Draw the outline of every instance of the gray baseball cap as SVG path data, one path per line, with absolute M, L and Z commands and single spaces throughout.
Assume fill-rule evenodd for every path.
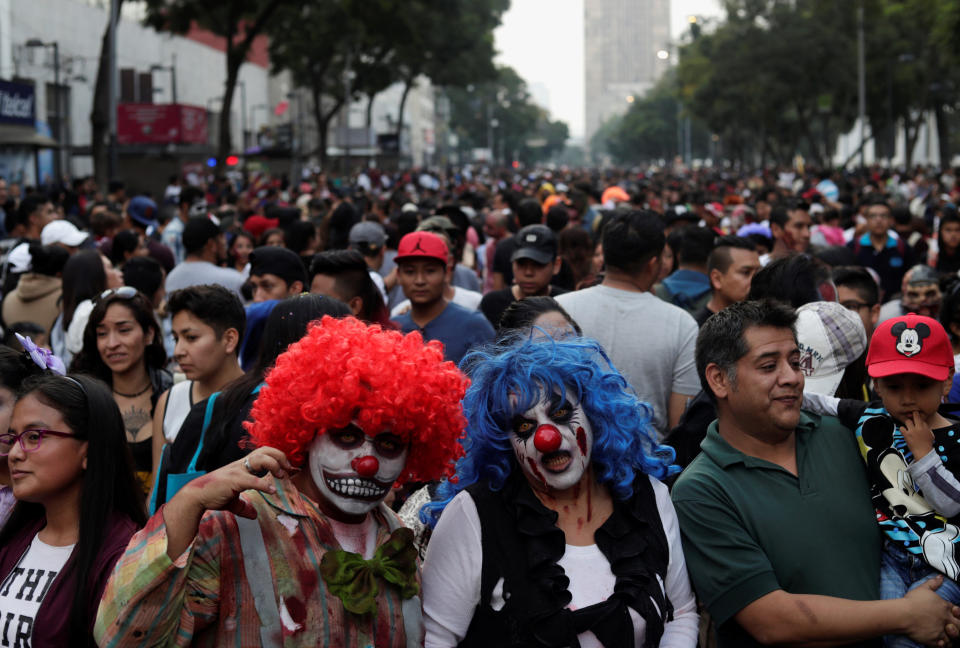
M 385 244 L 387 240 L 387 235 L 383 227 L 380 223 L 372 221 L 365 221 L 356 224 L 351 227 L 348 237 L 348 243 L 352 245 L 359 244 L 381 246 Z

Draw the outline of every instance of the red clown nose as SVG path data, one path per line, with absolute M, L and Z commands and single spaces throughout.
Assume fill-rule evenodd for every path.
M 376 475 L 379 469 L 379 463 L 376 457 L 370 456 L 358 457 L 352 460 L 351 467 L 362 477 L 372 477 Z
M 557 451 L 561 447 L 562 439 L 560 433 L 555 426 L 548 425 L 541 425 L 536 431 L 534 438 L 534 444 L 537 450 L 543 453 L 548 453 Z

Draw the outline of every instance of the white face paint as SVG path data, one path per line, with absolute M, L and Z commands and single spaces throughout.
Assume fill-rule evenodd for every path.
M 324 498 L 337 509 L 349 515 L 362 515 L 376 507 L 384 498 L 403 470 L 406 463 L 409 446 L 393 434 L 385 431 L 374 438 L 367 437 L 358 426 L 351 424 L 345 428 L 328 432 L 315 438 L 310 447 L 308 463 L 313 481 Z
M 581 406 L 573 394 L 568 391 L 565 401 L 558 393 L 540 401 L 530 409 L 514 416 L 510 438 L 518 461 L 531 484 L 536 488 L 561 491 L 571 488 L 580 482 L 589 466 L 593 441 L 592 429 Z

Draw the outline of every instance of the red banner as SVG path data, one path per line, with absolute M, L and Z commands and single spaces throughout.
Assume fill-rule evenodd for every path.
M 207 111 L 201 107 L 178 104 L 143 104 L 125 103 L 118 105 L 117 124 L 117 135 L 119 144 L 160 144 L 179 143 L 208 144 Z

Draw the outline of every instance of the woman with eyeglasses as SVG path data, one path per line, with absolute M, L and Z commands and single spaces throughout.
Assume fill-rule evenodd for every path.
M 149 493 L 153 463 L 152 452 L 152 418 L 159 396 L 172 385 L 172 377 L 164 368 L 166 358 L 161 331 L 149 299 L 131 287 L 125 286 L 117 289 L 104 291 L 96 300 L 85 329 L 83 348 L 72 364 L 72 370 L 93 375 L 111 387 L 114 399 L 120 410 L 136 473 L 144 494 Z
M 48 371 L 25 380 L 13 411 L 9 430 L 0 436 L 0 455 L 7 459 L 17 504 L 0 537 L 0 646 L 93 646 L 92 630 L 103 589 L 117 559 L 121 556 L 132 534 L 146 522 L 142 498 L 136 488 L 119 410 L 105 385 L 85 376 L 65 377 Z

